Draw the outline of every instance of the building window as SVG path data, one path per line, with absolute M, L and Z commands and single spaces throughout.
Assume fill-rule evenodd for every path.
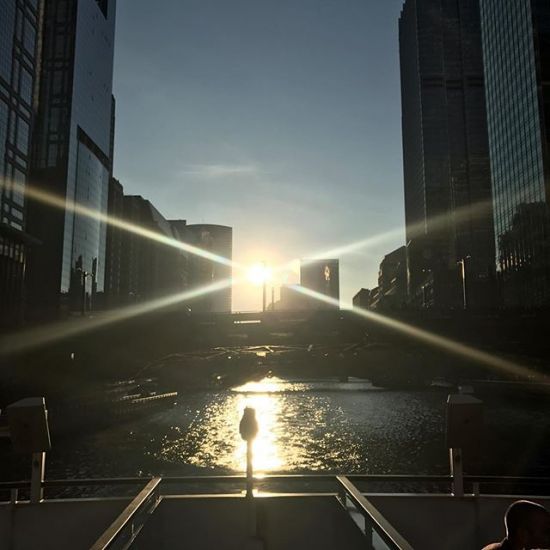
M 32 76 L 26 69 L 22 68 L 21 72 L 19 92 L 21 97 L 26 103 L 31 104 L 32 100 L 33 80 Z
M 16 142 L 17 147 L 23 154 L 27 155 L 28 151 L 29 135 L 29 124 L 22 119 L 23 118 L 18 118 L 17 143 Z

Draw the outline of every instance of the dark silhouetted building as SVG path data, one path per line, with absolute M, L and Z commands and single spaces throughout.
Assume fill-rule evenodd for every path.
M 116 225 L 108 225 L 107 229 L 106 246 L 105 293 L 105 307 L 115 307 L 121 303 L 121 282 L 122 264 L 124 240 L 125 231 Z M 116 178 L 111 178 L 108 196 L 108 214 L 110 218 L 122 220 L 124 217 L 124 200 L 123 187 Z
M 339 286 L 339 259 L 328 259 L 310 260 L 301 260 L 300 271 L 301 286 L 330 298 L 330 301 L 323 301 L 309 296 L 307 300 L 308 308 L 313 309 L 330 309 L 339 308 L 340 291 Z
M 479 0 L 406 0 L 399 20 L 406 231 L 407 242 L 411 245 L 407 259 L 409 301 L 418 306 L 422 305 L 423 285 L 427 277 L 433 280 L 433 304 L 445 308 L 462 307 L 462 288 L 459 261 L 469 256 L 467 271 L 471 305 L 490 306 L 495 256 L 487 130 L 479 10 Z
M 402 308 L 406 304 L 407 296 L 407 248 L 403 246 L 386 255 L 380 264 L 378 282 L 379 303 L 377 307 L 391 309 Z
M 196 224 L 188 225 L 184 224 L 177 226 L 182 241 L 196 247 L 230 261 L 232 260 L 232 227 L 212 224 Z M 230 281 L 232 277 L 232 267 L 194 254 L 188 254 L 189 290 L 197 289 L 224 281 Z M 231 312 L 232 304 L 232 287 L 230 283 L 226 288 L 207 293 L 202 296 L 193 299 L 190 303 L 191 311 L 196 312 Z M 178 219 L 170 223 L 182 224 Z
M 363 309 L 369 309 L 370 305 L 371 295 L 371 290 L 366 288 L 361 288 L 357 294 L 353 296 L 352 302 L 354 308 Z
M 37 0 L 0 0 L 0 326 L 11 326 L 22 321 L 24 313 L 24 282 L 27 259 L 27 247 L 34 241 L 26 232 L 27 225 L 24 192 L 29 176 L 31 151 L 31 139 L 36 106 L 37 73 L 39 64 L 40 43 L 39 38 L 41 22 L 40 7 L 41 3 Z
M 109 183 L 112 165 L 110 157 L 112 141 L 112 81 L 116 1 L 77 0 L 46 0 L 44 6 L 38 111 L 33 146 L 33 184 L 40 190 L 58 197 L 69 206 L 75 202 L 103 215 L 107 213 Z M 70 208 L 63 209 L 45 205 L 35 200 L 29 200 L 28 215 L 28 231 L 41 239 L 42 245 L 33 249 L 28 262 L 28 288 L 30 304 L 36 315 L 42 316 L 69 309 L 83 311 L 94 307 L 96 296 L 104 292 L 106 259 L 106 225 L 104 221 L 77 213 Z
M 146 238 L 131 231 L 122 231 L 121 236 L 121 252 L 119 294 L 121 303 L 131 303 L 147 301 L 160 297 L 171 295 L 177 295 L 183 293 L 187 287 L 187 275 L 186 260 L 184 252 L 178 248 L 154 239 Z M 166 238 L 176 243 L 181 239 L 178 232 L 160 213 L 149 201 L 140 196 L 123 196 L 123 220 L 157 234 L 162 238 Z
M 309 300 L 305 295 L 295 288 L 295 285 L 289 284 L 283 284 L 280 288 L 280 300 L 276 303 L 275 310 L 286 311 L 297 311 L 307 309 L 309 305 Z
M 550 183 L 550 4 L 547 0 L 480 0 L 491 164 L 495 217 L 495 230 L 497 257 L 497 271 L 504 305 L 535 307 L 550 304 L 550 214 L 549 209 Z

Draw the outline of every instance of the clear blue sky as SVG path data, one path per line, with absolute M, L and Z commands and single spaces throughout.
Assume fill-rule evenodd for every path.
M 263 260 L 273 263 L 283 262 L 391 231 L 391 237 L 340 257 L 341 296 L 349 301 L 359 288 L 376 286 L 378 267 L 383 255 L 404 243 L 404 226 L 398 43 L 398 19 L 403 0 L 161 0 L 118 0 L 114 85 L 117 102 L 115 172 L 128 194 L 140 194 L 151 201 L 167 218 L 184 218 L 190 223 L 218 223 L 234 227 L 234 260 L 246 263 Z M 242 285 L 234 289 L 234 309 L 258 309 L 262 303 L 259 290 Z

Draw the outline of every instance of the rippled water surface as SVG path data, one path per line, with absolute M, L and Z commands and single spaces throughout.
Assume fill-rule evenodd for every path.
M 244 467 L 245 447 L 238 433 L 238 424 L 245 406 L 255 407 L 260 429 L 254 448 L 255 469 L 259 473 L 346 472 L 426 474 L 448 473 L 448 462 L 444 439 L 446 391 L 391 391 L 374 388 L 368 382 L 352 379 L 348 382 L 267 379 L 229 390 L 192 393 L 180 396 L 178 404 L 173 408 L 87 435 L 56 441 L 48 461 L 47 477 L 75 476 L 79 477 L 150 474 L 179 475 L 241 472 Z M 486 403 L 483 473 L 528 473 L 548 474 L 548 444 L 550 432 L 545 403 Z

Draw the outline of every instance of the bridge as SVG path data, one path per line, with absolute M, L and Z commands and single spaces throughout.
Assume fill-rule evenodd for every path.
M 76 318 L 66 322 L 65 327 L 78 326 L 78 331 L 67 330 L 66 335 L 48 343 L 0 358 L 5 380 L 12 378 L 38 379 L 54 386 L 74 375 L 81 386 L 103 378 L 121 378 L 131 376 L 148 365 L 157 365 L 168 357 L 186 357 L 178 363 L 197 373 L 219 376 L 227 382 L 249 376 L 258 366 L 266 372 L 303 374 L 345 377 L 359 376 L 412 383 L 436 376 L 501 376 L 467 358 L 452 354 L 375 318 L 363 318 L 348 310 L 242 312 L 222 314 L 190 314 L 188 310 L 168 308 L 117 322 L 101 323 L 103 312 L 88 318 Z M 550 317 L 545 312 L 493 315 L 472 312 L 394 311 L 385 313 L 387 319 L 497 355 L 543 370 L 550 352 Z M 219 360 L 212 362 L 198 358 L 218 353 Z M 251 355 L 241 350 L 252 350 L 255 360 L 250 361 Z M 265 357 L 257 356 L 256 351 L 265 353 Z M 220 360 L 232 356 L 231 360 Z

